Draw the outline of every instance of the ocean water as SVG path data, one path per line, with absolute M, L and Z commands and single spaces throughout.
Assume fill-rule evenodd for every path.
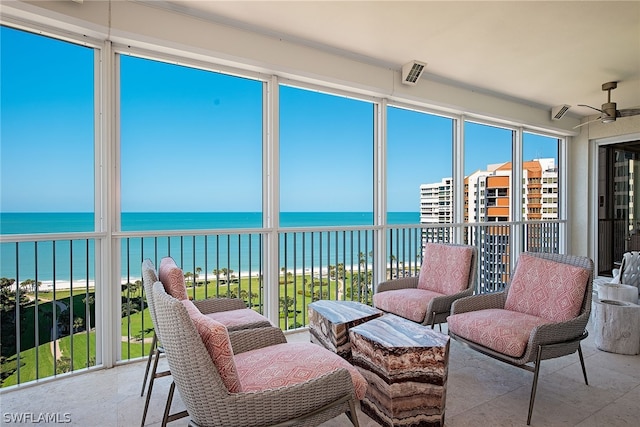
M 127 264 L 134 266 L 135 271 L 122 271 L 123 278 L 139 278 L 140 259 L 172 255 L 188 271 L 194 271 L 199 267 L 211 277 L 213 269 L 229 268 L 237 272 L 256 274 L 260 268 L 260 236 L 256 233 L 251 235 L 210 237 L 198 236 L 194 238 L 189 237 L 131 238 L 122 242 L 122 260 L 123 270 Z M 72 282 L 94 278 L 94 242 L 82 240 L 47 242 L 4 243 L 0 245 L 0 277 L 15 278 L 20 282 L 30 278 L 43 282 L 55 281 Z M 175 230 L 234 229 L 261 228 L 263 214 L 254 212 L 220 213 L 195 212 L 191 213 L 122 213 L 122 231 L 158 231 Z M 288 237 L 288 251 L 284 253 L 284 244 L 279 255 L 282 263 L 286 259 L 288 270 L 313 263 L 325 266 L 345 261 L 350 262 L 362 247 L 350 247 L 350 236 L 344 242 L 341 234 L 329 237 L 326 233 L 320 237 L 317 233 L 314 239 L 308 234 L 303 241 L 300 233 L 295 242 Z M 49 233 L 93 232 L 93 213 L 0 213 L 0 234 L 5 235 Z M 373 214 L 369 212 L 281 212 L 280 228 L 303 227 L 367 226 L 373 224 Z M 388 224 L 419 224 L 419 212 L 389 212 Z M 335 253 L 324 253 L 331 243 L 326 239 L 334 239 Z M 366 240 L 370 246 L 373 238 L 370 232 L 360 240 Z

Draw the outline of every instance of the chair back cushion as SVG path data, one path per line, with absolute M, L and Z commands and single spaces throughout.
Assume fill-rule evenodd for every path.
M 523 253 L 519 258 L 514 274 L 509 287 L 505 305 L 505 309 L 541 317 L 553 322 L 563 322 L 579 316 L 590 274 L 588 269 L 546 259 Z
M 183 300 L 188 299 L 186 291 L 184 276 L 182 271 L 171 257 L 164 257 L 161 261 L 159 271 L 159 280 L 162 282 L 166 292 L 173 297 L 179 300 Z
M 220 375 L 224 384 L 231 393 L 236 393 L 241 391 L 240 383 L 232 349 L 227 329 L 224 325 L 202 314 L 192 302 L 187 299 L 180 300 L 187 310 L 210 356 Z
M 452 295 L 460 292 L 468 288 L 469 284 L 469 278 L 474 248 L 470 246 L 462 246 L 434 243 L 426 243 L 425 249 L 417 287 L 447 295 Z

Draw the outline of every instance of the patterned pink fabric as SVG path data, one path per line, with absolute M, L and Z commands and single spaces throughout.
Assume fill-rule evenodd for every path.
M 420 323 L 425 320 L 427 309 L 430 301 L 436 297 L 444 296 L 443 294 L 423 289 L 407 288 L 377 293 L 373 295 L 373 302 L 375 307 L 384 311 L 389 312 L 410 320 Z
M 260 322 L 264 322 L 266 318 L 252 309 L 247 308 L 245 309 L 239 309 L 217 312 L 206 314 L 206 316 L 224 325 L 228 328 Z
M 221 377 L 224 384 L 231 393 L 236 393 L 241 391 L 241 387 L 231 345 L 226 327 L 220 323 L 200 313 L 196 306 L 189 299 L 185 299 L 181 301 L 187 310 L 209 354 Z
M 348 369 L 354 385 L 356 397 L 361 400 L 364 396 L 367 388 L 367 383 L 363 376 L 349 363 L 337 355 L 317 345 L 309 343 L 286 343 L 241 353 L 235 356 L 235 360 L 243 392 L 259 391 L 302 383 L 334 371 L 341 367 Z
M 452 295 L 467 289 L 469 284 L 469 278 L 473 248 L 464 246 L 453 246 L 444 244 L 430 243 L 425 244 L 425 251 L 420 273 L 417 287 L 447 295 Z
M 587 269 L 540 258 L 526 254 L 521 254 L 510 285 L 504 309 L 516 311 L 544 318 L 554 322 L 566 321 L 576 317 L 580 311 L 590 273 Z
M 448 316 L 448 329 L 455 334 L 501 353 L 517 358 L 524 354 L 531 332 L 534 328 L 544 324 L 553 323 L 546 319 L 522 313 L 501 309 L 487 309 Z
M 177 299 L 182 300 L 188 299 L 186 289 L 183 273 L 181 269 L 177 267 L 174 260 L 170 257 L 164 257 L 161 261 L 159 271 L 159 278 L 162 283 L 167 293 Z

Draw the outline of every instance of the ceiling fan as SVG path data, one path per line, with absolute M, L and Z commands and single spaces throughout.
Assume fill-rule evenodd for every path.
M 640 115 L 640 108 L 634 108 L 618 110 L 616 102 L 611 102 L 611 90 L 616 89 L 617 87 L 617 81 L 604 83 L 602 86 L 602 90 L 607 92 L 607 102 L 603 104 L 601 109 L 596 108 L 585 104 L 578 104 L 579 106 L 593 109 L 601 113 L 600 117 L 586 122 L 574 127 L 574 129 L 592 122 L 599 121 L 603 123 L 610 123 L 615 121 L 619 117 L 625 117 L 637 115 Z

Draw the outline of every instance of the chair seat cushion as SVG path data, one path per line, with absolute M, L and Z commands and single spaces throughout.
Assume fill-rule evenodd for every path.
M 417 287 L 421 289 L 429 290 L 447 295 L 452 295 L 463 291 L 468 288 L 469 284 L 470 265 L 471 265 L 474 248 L 469 246 L 454 246 L 446 244 L 432 243 L 426 243 L 424 251 L 424 259 L 423 259 Z
M 516 311 L 547 319 L 552 322 L 560 322 L 569 320 L 576 317 L 580 312 L 590 274 L 588 269 L 541 258 L 524 253 L 519 258 L 508 292 L 504 309 Z
M 265 327 L 271 326 L 271 323 L 261 314 L 251 309 L 248 308 L 244 309 L 240 309 L 215 312 L 206 314 L 206 316 L 226 326 L 228 331 L 232 331 L 246 328 L 256 326 L 258 323 Z
M 349 372 L 354 385 L 356 397 L 361 400 L 364 396 L 367 388 L 367 383 L 363 376 L 349 363 L 338 355 L 315 344 L 307 343 L 284 343 L 245 352 L 235 355 L 235 361 L 241 385 L 242 392 L 254 392 L 302 383 L 334 371 L 339 368 L 346 368 Z
M 443 296 L 443 294 L 429 290 L 412 288 L 393 290 L 377 293 L 373 295 L 373 302 L 375 307 L 386 312 L 392 313 L 415 322 L 422 323 L 425 319 L 430 301 L 437 297 Z
M 194 304 L 190 300 L 186 299 L 181 301 L 185 307 L 199 334 L 222 380 L 229 392 L 234 393 L 241 391 L 241 386 L 227 329 L 224 325 L 202 314 Z
M 528 343 L 531 331 L 540 325 L 553 323 L 546 319 L 524 313 L 501 309 L 487 309 L 451 315 L 447 318 L 449 331 L 463 338 L 503 354 L 516 358 L 523 356 Z

